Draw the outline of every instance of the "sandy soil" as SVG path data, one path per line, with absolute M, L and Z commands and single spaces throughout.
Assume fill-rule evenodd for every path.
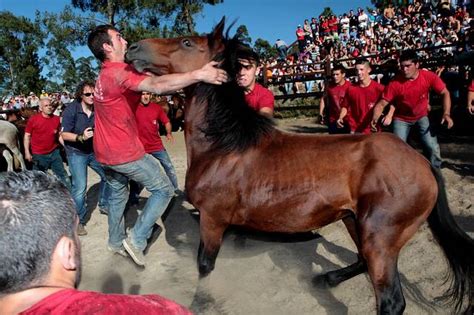
M 179 197 L 174 200 L 165 219 L 159 221 L 146 255 L 147 265 L 145 269 L 136 266 L 131 259 L 112 254 L 106 250 L 107 240 L 107 217 L 99 214 L 97 206 L 98 176 L 90 170 L 88 201 L 91 217 L 87 227 L 89 234 L 82 238 L 83 276 L 80 289 L 112 293 L 143 294 L 156 293 L 172 299 L 188 307 L 197 314 L 375 314 L 375 300 L 372 287 L 366 274 L 360 275 L 332 289 L 312 284 L 315 276 L 347 265 L 355 261 L 355 247 L 341 221 L 320 229 L 320 236 L 287 236 L 250 233 L 233 229 L 227 232 L 213 272 L 209 277 L 199 280 L 196 262 L 199 234 L 198 216 L 192 213 L 192 206 Z M 399 260 L 399 267 L 405 297 L 407 301 L 406 314 L 447 314 L 450 309 L 443 305 L 438 298 L 446 288 L 443 281 L 447 266 L 445 258 L 425 223 L 402 251 Z M 441 150 L 446 162 L 443 171 L 446 181 L 451 208 L 462 228 L 474 237 L 474 137 L 459 137 L 440 138 Z M 181 189 L 183 185 L 186 168 L 186 155 L 182 131 L 175 135 L 175 143 L 166 145 L 177 171 Z M 312 119 L 293 119 L 278 121 L 282 128 L 290 131 L 315 133 L 324 132 L 324 127 L 314 124 Z M 136 207 L 127 212 L 127 221 L 132 222 L 136 216 Z M 147 195 L 144 191 L 138 208 L 144 204 Z

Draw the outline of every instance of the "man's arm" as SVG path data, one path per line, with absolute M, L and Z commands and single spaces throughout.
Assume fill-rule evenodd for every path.
M 382 119 L 382 122 L 384 126 L 389 126 L 391 123 L 393 119 L 393 115 L 395 111 L 395 107 L 392 105 L 390 105 L 389 110 L 389 111 L 386 116 Z
M 374 107 L 373 115 L 371 123 L 371 129 L 375 131 L 377 130 L 377 124 L 379 119 L 382 114 L 384 109 L 389 103 L 389 102 L 382 98 L 383 99 L 380 99 Z
M 325 110 L 325 102 L 326 92 L 324 92 L 324 93 L 320 100 L 319 109 L 319 114 L 321 118 L 320 124 L 324 124 L 324 120 L 325 116 L 324 112 Z
M 468 91 L 467 106 L 467 108 L 470 114 L 473 115 L 474 115 L 474 103 L 473 105 L 474 99 L 474 91 Z
M 228 81 L 227 73 L 223 70 L 215 67 L 219 64 L 213 60 L 200 69 L 185 73 L 167 74 L 168 75 L 157 76 L 153 75 L 143 80 L 138 86 L 138 91 L 147 91 L 159 94 L 164 94 L 176 91 L 188 86 L 200 82 L 204 82 L 219 85 Z
M 269 107 L 264 107 L 260 109 L 259 112 L 260 115 L 265 116 L 269 118 L 272 118 L 273 117 L 273 113 L 274 113 L 273 109 Z
M 441 123 L 442 124 L 446 122 L 447 124 L 447 128 L 450 129 L 453 125 L 453 121 L 450 116 L 451 104 L 451 100 L 449 91 L 445 88 L 441 91 L 440 95 L 444 96 L 443 97 L 443 114 L 442 118 Z
M 344 122 L 343 120 L 345 116 L 346 116 L 348 111 L 346 107 L 342 107 L 340 113 L 339 117 L 337 121 L 337 126 L 340 128 L 344 127 Z
M 173 142 L 174 139 L 172 133 L 172 127 L 171 122 L 167 122 L 165 125 L 166 135 L 167 140 Z
M 32 156 L 30 152 L 30 146 L 31 138 L 31 134 L 25 132 L 24 137 L 24 143 L 25 159 L 31 162 L 32 160 Z

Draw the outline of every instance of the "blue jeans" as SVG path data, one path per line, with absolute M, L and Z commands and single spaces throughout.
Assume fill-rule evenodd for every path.
M 32 154 L 33 166 L 33 170 L 38 170 L 47 173 L 48 169 L 51 169 L 52 171 L 68 189 L 71 192 L 71 185 L 70 181 L 69 176 L 64 168 L 63 161 L 58 148 L 47 154 Z
M 77 212 L 81 224 L 85 224 L 85 217 L 87 213 L 86 204 L 87 174 L 87 166 L 89 166 L 100 176 L 101 180 L 99 186 L 99 199 L 98 204 L 100 209 L 108 209 L 108 197 L 110 189 L 109 189 L 107 184 L 104 170 L 101 165 L 97 162 L 93 153 L 87 154 L 82 154 L 69 151 L 67 157 L 68 157 L 69 169 L 72 179 L 72 186 L 71 193 L 76 205 Z
M 115 249 L 121 248 L 122 242 L 126 237 L 124 223 L 124 212 L 128 197 L 128 179 L 133 180 L 145 187 L 151 194 L 142 212 L 138 217 L 136 222 L 129 235 L 133 246 L 142 251 L 144 250 L 147 244 L 147 240 L 151 235 L 153 226 L 158 219 L 165 211 L 174 193 L 171 183 L 156 159 L 149 154 L 145 154 L 142 158 L 136 161 L 126 163 L 118 165 L 103 165 L 110 189 L 108 223 L 109 225 L 109 246 Z
M 150 153 L 153 157 L 159 160 L 175 191 L 178 189 L 178 183 L 176 173 L 174 167 L 166 150 L 164 148 L 163 150 Z M 139 195 L 143 188 L 143 186 L 135 182 L 131 181 L 130 184 L 130 202 L 138 204 Z
M 402 140 L 406 142 L 410 131 L 413 126 L 416 126 L 423 146 L 424 153 L 431 163 L 433 167 L 440 168 L 442 162 L 439 145 L 431 127 L 427 115 L 415 122 L 406 122 L 399 120 L 395 119 L 393 122 L 393 130 L 394 134 L 401 138 Z

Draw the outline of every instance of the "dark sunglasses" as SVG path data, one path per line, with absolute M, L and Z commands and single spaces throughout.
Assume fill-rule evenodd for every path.
M 83 93 L 83 96 L 89 97 L 93 95 L 93 93 Z

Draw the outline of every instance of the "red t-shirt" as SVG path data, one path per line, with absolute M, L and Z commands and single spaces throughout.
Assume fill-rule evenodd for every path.
M 58 133 L 60 129 L 60 119 L 58 116 L 52 115 L 48 117 L 44 117 L 42 113 L 38 113 L 31 117 L 28 121 L 25 129 L 25 133 L 31 134 L 31 150 L 32 154 L 48 154 L 57 148 L 59 144 L 58 140 L 59 136 Z
M 274 109 L 274 96 L 271 91 L 257 83 L 256 82 L 254 89 L 249 93 L 245 95 L 245 99 L 248 105 L 252 108 L 257 111 L 265 107 L 269 108 Z
M 470 90 L 468 91 L 474 92 L 474 79 L 473 81 L 472 79 L 471 84 L 468 89 Z
M 57 292 L 45 298 L 28 309 L 20 313 L 24 315 L 43 314 L 57 315 L 62 314 L 158 314 L 169 315 L 167 314 L 186 315 L 193 314 L 182 306 L 172 301 L 157 295 L 134 295 L 104 294 L 96 292 L 86 291 L 80 291 L 73 289 L 66 289 Z
M 334 123 L 338 120 L 341 108 L 341 104 L 350 85 L 349 81 L 345 80 L 343 85 L 338 85 L 333 83 L 329 84 L 326 91 L 328 103 L 328 114 L 330 123 Z
M 140 140 L 144 146 L 145 152 L 150 153 L 160 151 L 164 149 L 163 143 L 159 134 L 159 124 L 160 122 L 163 126 L 169 122 L 169 119 L 164 111 L 161 106 L 155 103 L 150 102 L 146 107 L 142 104 L 138 105 L 135 113 L 136 121 L 138 126 L 139 136 Z
M 358 84 L 353 84 L 349 86 L 341 106 L 348 109 L 348 120 L 351 131 L 360 133 L 369 134 L 371 133 L 371 122 L 374 106 L 381 97 L 384 90 L 384 86 L 375 81 L 371 80 L 370 84 L 366 87 L 363 87 Z
M 129 65 L 121 62 L 104 62 L 95 86 L 94 97 L 95 123 L 95 128 L 93 140 L 96 159 L 101 163 L 108 165 L 116 165 L 138 160 L 144 156 L 145 152 L 144 148 L 139 138 L 137 126 L 134 113 L 140 99 L 140 92 L 135 92 L 138 86 L 147 76 L 139 73 Z
M 417 78 L 413 80 L 406 79 L 403 75 L 398 75 L 389 83 L 384 92 L 382 98 L 390 103 L 392 103 L 395 107 L 394 119 L 396 119 L 408 122 L 414 122 L 423 117 L 428 115 L 429 93 L 430 89 L 434 89 L 435 93 L 439 93 L 446 87 L 442 80 L 434 73 L 425 69 L 421 69 Z

